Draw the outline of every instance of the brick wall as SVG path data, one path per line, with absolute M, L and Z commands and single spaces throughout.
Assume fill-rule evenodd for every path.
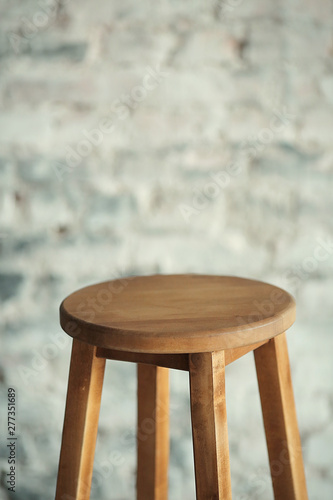
M 270 281 L 294 293 L 298 302 L 298 322 L 289 337 L 296 398 L 311 499 L 332 499 L 333 402 L 331 352 L 333 252 L 332 197 L 333 155 L 333 1 L 288 0 L 154 1 L 3 1 L 0 7 L 1 38 L 0 45 L 0 253 L 1 347 L 0 390 L 3 395 L 11 384 L 18 390 L 19 466 L 16 500 L 53 498 L 69 362 L 70 343 L 58 326 L 58 305 L 63 297 L 80 286 L 120 275 L 181 272 L 232 274 Z M 135 367 L 114 363 L 109 366 L 97 451 L 93 498 L 105 499 L 124 499 L 134 495 L 135 441 L 122 439 L 135 423 Z M 272 499 L 255 376 L 251 357 L 228 368 L 230 442 L 234 495 L 238 499 Z M 173 500 L 194 500 L 194 487 L 186 374 L 173 373 L 170 496 Z M 3 440 L 0 445 L 2 483 L 8 468 Z M 6 433 L 5 416 L 1 415 L 2 434 Z M 8 499 L 4 485 L 0 499 Z M 120 452 L 121 460 L 112 455 L 113 450 Z

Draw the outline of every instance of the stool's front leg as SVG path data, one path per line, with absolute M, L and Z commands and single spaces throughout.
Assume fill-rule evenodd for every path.
M 96 347 L 73 339 L 72 352 L 67 395 L 66 407 L 58 475 L 56 495 L 56 500 L 88 500 L 90 496 L 90 491 L 99 414 L 105 366 L 105 359 L 96 357 Z
M 169 451 L 169 369 L 152 365 L 138 364 L 138 412 L 137 435 L 137 500 L 167 500 L 168 494 L 168 473 Z
M 231 489 L 229 453 L 226 409 L 225 386 L 225 362 L 224 351 L 218 352 L 194 354 L 190 354 L 190 385 L 191 407 L 194 453 L 197 500 L 231 500 Z
M 306 487 L 301 444 L 297 421 L 286 340 L 286 335 L 282 333 L 254 351 L 259 388 L 270 464 L 274 495 L 276 500 L 307 500 L 308 496 Z

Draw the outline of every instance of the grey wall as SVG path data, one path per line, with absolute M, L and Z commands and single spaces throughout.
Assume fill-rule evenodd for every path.
M 296 399 L 310 496 L 314 500 L 331 500 L 333 493 L 332 288 L 333 266 L 332 182 L 333 168 L 333 2 L 308 0 L 140 1 L 63 0 L 58 2 L 2 0 L 0 8 L 1 37 L 0 138 L 0 217 L 1 347 L 0 388 L 3 399 L 9 386 L 16 386 L 18 398 L 18 471 L 16 500 L 51 499 L 54 493 L 71 343 L 58 325 L 58 306 L 63 297 L 80 286 L 121 275 L 186 272 L 232 274 L 271 281 L 295 294 L 298 304 L 298 320 L 288 336 Z M 135 366 L 109 362 L 97 449 L 93 497 L 100 500 L 134 498 L 135 446 L 126 433 L 135 426 Z M 227 380 L 231 460 L 234 498 L 268 500 L 272 497 L 253 360 L 251 355 L 228 367 Z M 194 489 L 187 375 L 172 372 L 170 499 L 194 500 Z M 3 480 L 8 468 L 4 438 L 0 445 L 0 468 Z M 6 436 L 6 407 L 1 408 L 1 436 Z M 5 486 L 0 491 L 0 500 L 8 500 Z

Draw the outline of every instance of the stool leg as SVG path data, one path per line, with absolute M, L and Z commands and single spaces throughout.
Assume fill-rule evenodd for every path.
M 231 485 L 226 407 L 225 390 L 225 364 L 224 351 L 210 353 L 190 354 L 190 386 L 191 408 L 194 453 L 197 500 L 231 500 Z
M 72 352 L 62 439 L 56 494 L 56 500 L 89 500 L 98 422 L 105 364 L 105 359 L 96 357 L 96 347 L 87 344 L 73 339 Z
M 167 500 L 168 494 L 168 473 L 169 451 L 169 369 L 152 365 L 138 364 L 138 405 L 137 450 L 137 500 Z
M 274 494 L 275 500 L 308 500 L 304 470 L 301 444 L 297 421 L 291 377 L 286 338 L 284 333 L 274 338 L 254 351 L 259 389 L 270 464 Z

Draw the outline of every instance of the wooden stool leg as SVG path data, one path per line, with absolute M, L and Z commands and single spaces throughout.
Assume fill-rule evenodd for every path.
M 96 347 L 87 344 L 73 339 L 72 352 L 64 423 L 56 493 L 56 500 L 88 500 L 90 496 L 90 491 L 96 439 L 105 365 L 105 359 L 96 357 Z
M 301 444 L 297 421 L 291 377 L 286 338 L 282 333 L 254 351 L 259 389 L 267 443 L 270 465 L 275 500 L 308 500 L 303 463 Z
M 224 351 L 218 352 L 194 354 L 190 354 L 190 385 L 191 407 L 194 453 L 197 500 L 231 500 L 231 489 L 229 453 L 226 409 L 225 388 L 225 362 Z
M 169 451 L 169 369 L 152 365 L 138 364 L 138 412 L 137 445 L 137 500 L 167 500 L 168 494 L 168 473 Z

